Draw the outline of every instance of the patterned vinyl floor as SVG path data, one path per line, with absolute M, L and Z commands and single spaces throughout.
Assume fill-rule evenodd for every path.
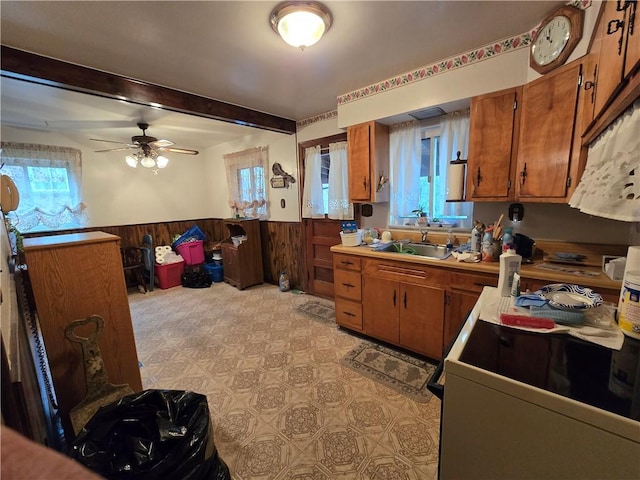
M 299 312 L 295 307 L 309 300 L 332 302 L 307 295 L 280 292 L 276 286 L 266 284 L 241 291 L 224 283 L 215 283 L 209 289 L 189 289 L 178 287 L 146 293 L 130 293 L 129 298 L 144 388 L 190 390 L 207 395 L 214 427 L 214 441 L 221 457 L 229 467 L 234 480 L 322 480 L 326 479 L 419 480 L 436 478 L 439 435 L 440 401 L 433 396 L 427 403 L 418 403 L 341 365 L 338 361 L 362 340 L 331 325 Z

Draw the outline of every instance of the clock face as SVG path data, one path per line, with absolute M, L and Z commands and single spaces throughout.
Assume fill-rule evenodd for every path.
M 535 42 L 532 46 L 532 58 L 538 65 L 542 66 L 547 65 L 559 57 L 569 40 L 571 31 L 571 22 L 566 16 L 556 16 L 541 29 L 538 34 Z

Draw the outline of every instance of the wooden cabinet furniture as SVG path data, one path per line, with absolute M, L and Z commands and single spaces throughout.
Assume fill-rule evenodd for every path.
M 442 350 L 444 355 L 446 350 L 453 340 L 460 326 L 466 319 L 468 314 L 477 301 L 484 287 L 487 286 L 496 287 L 498 280 L 497 275 L 484 273 L 450 272 L 445 301 L 445 311 L 443 341 Z
M 352 202 L 389 202 L 389 187 L 388 183 L 380 185 L 381 178 L 388 179 L 389 175 L 389 133 L 388 126 L 375 122 L 366 123 L 347 127 L 348 156 L 349 172 L 349 197 Z
M 513 199 L 512 179 L 515 172 L 520 109 L 517 107 L 522 95 L 522 87 L 517 87 L 474 97 L 471 101 L 467 184 L 468 200 L 481 201 L 504 201 Z
M 137 354 L 120 252 L 120 237 L 102 232 L 83 233 L 24 239 L 24 250 L 28 275 L 33 293 L 54 387 L 67 438 L 74 438 L 68 414 L 70 410 L 83 400 L 87 392 L 84 367 L 80 345 L 66 339 L 64 329 L 70 322 L 99 314 L 104 320 L 104 329 L 98 338 L 105 368 L 110 382 L 114 384 L 128 384 L 135 391 L 142 390 Z M 81 329 L 76 329 L 77 334 L 85 334 Z M 91 334 L 91 330 L 85 333 L 87 337 Z
M 221 247 L 223 260 L 224 280 L 241 290 L 251 286 L 263 283 L 264 279 L 259 219 L 226 219 L 224 222 L 229 233 L 229 240 L 222 243 Z M 239 237 L 246 236 L 246 240 L 237 245 L 233 244 L 233 237 Z
M 334 288 L 336 322 L 337 324 L 359 332 L 363 332 L 362 311 L 361 259 L 357 257 L 338 254 L 333 254 Z
M 570 178 L 569 171 L 574 153 L 579 157 L 579 148 L 573 149 L 574 132 L 582 67 L 580 63 L 574 62 L 527 84 L 523 88 L 522 110 L 520 120 L 520 133 L 518 143 L 516 184 L 515 193 L 517 200 L 526 201 L 566 202 L 567 190 L 576 179 Z
M 583 130 L 583 114 L 580 101 L 585 94 L 580 89 L 581 74 L 583 66 L 581 61 L 575 61 L 521 87 L 501 91 L 473 98 L 471 103 L 470 140 L 467 180 L 468 201 L 510 201 L 515 200 L 531 202 L 565 203 L 575 187 L 584 167 L 584 159 L 581 155 L 580 134 Z
M 442 351 L 445 289 L 447 272 L 441 269 L 425 266 L 385 260 L 365 259 L 363 263 L 363 321 L 364 333 L 415 352 L 434 358 L 440 358 Z

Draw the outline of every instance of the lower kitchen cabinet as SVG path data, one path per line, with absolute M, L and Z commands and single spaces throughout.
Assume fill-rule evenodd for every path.
M 442 353 L 445 295 L 445 290 L 436 278 L 431 285 L 429 278 L 432 273 L 428 268 L 370 260 L 366 260 L 365 265 L 365 273 L 362 278 L 363 328 L 365 334 L 421 354 L 434 358 L 440 358 Z
M 363 332 L 361 274 L 360 275 L 361 262 L 359 258 L 345 255 L 333 254 L 334 281 L 335 306 L 336 322 L 339 325 L 359 332 Z

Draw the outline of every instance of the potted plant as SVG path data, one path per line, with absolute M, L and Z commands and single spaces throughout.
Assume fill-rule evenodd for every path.
M 416 209 L 412 210 L 412 213 L 416 215 L 418 217 L 416 221 L 416 225 L 424 226 L 428 225 L 427 224 L 426 212 L 424 211 L 424 207 L 420 206 Z

